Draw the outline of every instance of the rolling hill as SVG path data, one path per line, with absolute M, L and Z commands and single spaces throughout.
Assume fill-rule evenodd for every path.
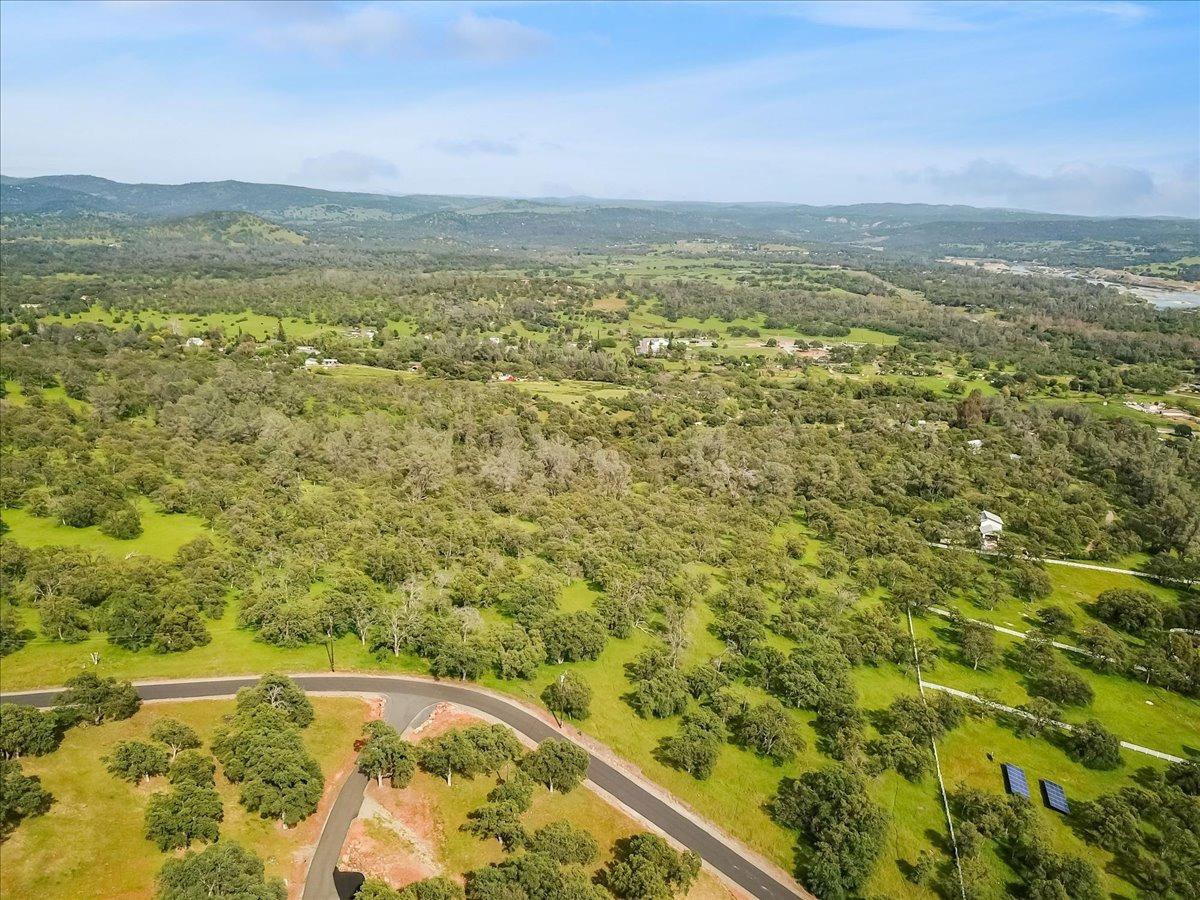
M 470 247 L 605 247 L 700 239 L 740 242 L 821 243 L 921 256 L 963 255 L 1118 264 L 1167 261 L 1200 253 L 1200 231 L 1195 220 L 1160 218 L 1095 218 L 961 206 L 876 203 L 825 207 L 782 203 L 659 202 L 571 198 L 526 199 L 432 195 L 394 195 L 329 191 L 290 185 L 227 181 L 178 184 L 128 184 L 88 175 L 56 175 L 22 179 L 0 177 L 0 208 L 10 229 L 30 219 L 105 218 L 162 229 L 167 237 L 188 234 L 199 240 L 241 243 L 234 233 L 270 242 L 263 220 L 293 235 L 286 243 L 308 236 L 320 242 L 366 241 L 418 246 L 434 244 Z M 163 226 L 159 223 L 220 212 L 248 214 L 260 220 L 252 228 L 233 219 Z

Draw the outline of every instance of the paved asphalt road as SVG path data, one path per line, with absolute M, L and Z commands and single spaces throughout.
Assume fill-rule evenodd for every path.
M 774 878 L 729 845 L 612 766 L 594 756 L 589 757 L 588 779 L 698 855 L 753 897 L 770 899 L 808 896 Z M 535 742 L 566 736 L 537 717 L 504 700 L 464 684 L 424 681 L 396 676 L 358 675 L 330 676 L 300 674 L 292 678 L 308 691 L 368 693 L 390 695 L 389 702 L 399 713 L 399 705 L 391 701 L 402 699 L 407 710 L 410 701 L 417 705 L 447 701 L 475 709 L 502 721 Z M 169 682 L 138 685 L 139 696 L 149 701 L 233 695 L 238 688 L 256 683 L 255 677 Z M 59 691 L 47 690 L 3 695 L 3 701 L 48 707 Z M 357 814 L 357 803 L 349 816 Z
M 339 870 L 337 866 L 350 828 L 360 810 L 368 782 L 368 778 L 355 769 L 348 777 L 342 787 L 326 820 L 308 868 L 301 900 L 351 900 L 364 880 L 362 873 Z M 384 718 L 401 733 L 424 722 L 437 706 L 427 698 L 406 694 L 389 693 L 385 695 Z

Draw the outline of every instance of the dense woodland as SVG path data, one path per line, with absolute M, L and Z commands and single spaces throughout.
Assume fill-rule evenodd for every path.
M 649 630 L 657 641 L 628 668 L 626 704 L 640 717 L 680 719 L 657 753 L 672 766 L 703 780 L 727 742 L 785 761 L 804 743 L 788 711 L 812 712 L 827 767 L 782 783 L 771 814 L 798 836 L 798 876 L 823 898 L 860 895 L 880 857 L 887 814 L 867 797 L 866 780 L 884 769 L 918 780 L 932 767 L 928 743 L 980 712 L 952 699 L 901 698 L 868 720 L 849 674 L 854 666 L 907 665 L 914 651 L 903 618 L 962 596 L 983 609 L 1005 596 L 1037 603 L 1050 592 L 1045 571 L 1027 555 L 1111 561 L 1143 553 L 1149 570 L 1181 581 L 1178 603 L 1121 591 L 1098 603 L 1087 639 L 1096 667 L 1193 697 L 1200 697 L 1200 598 L 1184 584 L 1200 578 L 1200 444 L 1184 426 L 1171 435 L 1073 403 L 1072 392 L 1162 391 L 1198 377 L 1200 319 L 1155 311 L 1091 285 L 963 272 L 928 263 L 871 262 L 851 271 L 801 265 L 755 284 L 580 276 L 562 254 L 489 263 L 340 248 L 208 247 L 150 241 L 109 261 L 92 248 L 26 241 L 6 252 L 0 373 L 5 381 L 0 505 L 122 539 L 141 533 L 141 504 L 200 518 L 211 530 L 165 561 L 3 540 L 3 652 L 23 652 L 31 609 L 43 636 L 69 643 L 101 631 L 114 646 L 149 653 L 184 653 L 211 640 L 210 625 L 232 604 L 241 625 L 272 646 L 318 645 L 350 634 L 382 659 L 411 659 L 437 677 L 529 679 L 544 665 L 597 659 L 608 642 Z M 1200 887 L 1196 766 L 1180 765 L 1088 808 L 1082 833 L 1118 854 L 1121 875 L 1150 897 L 1189 897 Z M 597 324 L 621 323 L 637 310 L 834 335 L 859 326 L 899 336 L 898 345 L 836 345 L 832 360 L 850 374 L 868 364 L 897 378 L 835 378 L 793 360 L 780 373 L 762 360 L 701 352 L 682 367 L 634 355 L 631 341 L 595 338 Z M 964 791 L 950 797 L 963 822 L 964 878 L 972 879 L 971 841 L 993 840 L 1031 898 L 1099 896 L 1090 863 L 1050 851 L 1017 804 Z M 978 665 L 1010 666 L 1036 687 L 1039 721 L 1089 698 L 1047 643 L 1056 626 L 1052 612 L 1016 658 L 1004 658 L 969 620 L 950 623 L 960 652 Z M 250 311 L 280 319 L 271 339 L 207 326 L 196 349 L 161 311 L 183 316 Z M 580 379 L 625 389 L 572 406 L 488 380 L 501 371 L 536 380 Z M 699 666 L 682 666 L 690 622 L 703 604 L 726 651 Z M 306 371 L 296 345 L 315 342 L 329 356 L 379 369 L 386 378 L 329 377 Z M 931 541 L 975 548 L 980 509 L 999 513 L 1006 524 L 998 560 L 930 547 Z M 996 391 L 934 390 L 909 377 L 945 365 L 982 378 Z M 567 679 L 544 702 L 566 716 L 586 717 L 590 690 Z M 1112 734 L 1075 732 L 1071 751 L 1105 768 Z M 574 579 L 599 593 L 593 610 L 562 613 L 555 598 Z M 913 876 L 956 896 L 949 858 L 928 859 Z M 288 822 L 312 812 L 312 787 L 269 813 Z M 537 879 L 533 852 L 512 858 L 510 877 Z M 213 748 L 227 775 L 240 772 L 232 742 Z M 288 334 L 288 317 L 325 327 L 316 339 Z M 248 714 L 232 726 L 271 732 L 270 713 Z M 751 706 L 729 688 L 740 683 L 770 696 Z M 106 325 L 74 318 L 97 304 L 112 314 Z M 367 342 L 345 338 L 350 326 L 378 329 Z M 610 295 L 628 301 L 623 311 L 592 308 Z

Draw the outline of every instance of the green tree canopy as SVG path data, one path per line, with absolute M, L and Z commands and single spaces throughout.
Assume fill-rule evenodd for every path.
M 263 860 L 236 842 L 227 840 L 212 845 L 200 852 L 188 851 L 183 857 L 167 859 L 158 876 L 158 900 L 206 900 L 213 897 L 227 897 L 242 900 L 286 900 L 286 889 L 278 878 L 266 878 Z
M 569 792 L 581 782 L 586 775 L 589 759 L 588 753 L 570 741 L 550 738 L 542 742 L 535 751 L 528 754 L 521 762 L 521 768 L 529 777 L 546 786 L 553 793 L 556 789 L 564 793 Z
M 691 852 L 680 853 L 673 850 L 665 840 L 651 833 L 641 833 L 618 841 L 614 849 L 613 857 L 601 876 L 604 884 L 616 897 L 631 900 L 669 900 L 678 895 L 686 895 L 699 873 L 702 864 L 699 856 Z
M 55 706 L 75 708 L 84 720 L 95 725 L 111 720 L 129 718 L 140 708 L 141 701 L 131 683 L 110 677 L 102 678 L 91 672 L 85 671 L 67 680 L 65 690 L 55 698 Z
M 141 741 L 123 741 L 116 744 L 105 758 L 107 771 L 122 779 L 137 783 L 155 776 L 166 774 L 170 761 L 168 750 L 160 745 Z

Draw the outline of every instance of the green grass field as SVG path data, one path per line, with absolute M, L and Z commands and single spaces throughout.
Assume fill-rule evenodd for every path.
M 481 776 L 471 779 L 457 779 L 450 788 L 443 779 L 419 771 L 406 791 L 424 800 L 437 818 L 438 856 L 448 874 L 462 873 L 505 859 L 505 854 L 496 841 L 481 839 L 461 830 L 461 826 L 468 821 L 468 813 L 485 804 L 487 794 L 497 783 L 493 777 Z M 553 794 L 539 786 L 535 790 L 532 806 L 520 819 L 530 833 L 551 822 L 563 820 L 590 833 L 599 844 L 600 854 L 588 870 L 597 871 L 609 861 L 614 841 L 647 829 L 589 789 L 580 787 L 566 794 L 560 792 Z M 692 900 L 705 900 L 730 896 L 713 875 L 704 873 L 687 896 Z
M 86 311 L 72 314 L 55 313 L 43 316 L 41 320 L 50 323 L 93 323 L 112 328 L 128 327 L 136 323 L 145 327 L 165 325 L 184 335 L 200 334 L 214 328 L 221 328 L 228 338 L 241 332 L 262 340 L 275 337 L 281 320 L 287 338 L 293 340 L 311 340 L 327 335 L 344 339 L 346 328 L 342 326 L 290 317 L 278 318 L 249 311 L 198 314 L 157 310 L 107 310 L 100 306 L 94 305 Z M 405 320 L 389 320 L 386 327 L 402 336 L 415 334 L 415 327 Z
M 99 306 L 93 306 L 84 312 L 72 314 L 52 314 L 41 317 L 44 322 L 78 323 L 83 322 L 99 324 L 112 328 L 127 327 L 139 322 L 143 327 L 167 325 L 183 335 L 197 334 L 212 328 L 222 328 L 227 337 L 243 332 L 261 340 L 275 336 L 279 322 L 277 318 L 251 312 L 195 314 L 157 310 L 134 311 L 117 309 L 107 310 Z M 282 322 L 286 335 L 290 338 L 310 339 L 327 332 L 338 332 L 338 326 L 310 322 L 295 318 L 283 318 Z
M 155 875 L 167 856 L 144 837 L 144 812 L 151 793 L 166 790 L 166 778 L 157 778 L 136 787 L 111 776 L 100 759 L 118 740 L 147 739 L 152 725 L 162 717 L 176 718 L 193 726 L 207 744 L 216 725 L 234 709 L 232 700 L 146 704 L 133 718 L 96 727 L 79 726 L 69 731 L 59 749 L 46 757 L 22 759 L 24 771 L 39 776 L 56 801 L 46 815 L 25 821 L 5 843 L 0 858 L 0 895 L 13 898 L 60 898 L 66 900 L 85 897 L 138 898 L 152 896 Z M 225 818 L 220 828 L 221 837 L 236 839 L 264 858 L 269 873 L 295 882 L 304 874 L 292 858 L 298 849 L 315 842 L 320 829 L 317 815 L 291 830 L 247 812 L 238 804 L 238 788 L 217 774 L 217 786 L 223 800 Z M 315 698 L 317 717 L 304 732 L 304 742 L 323 770 L 330 793 L 332 777 L 351 762 L 353 736 L 358 734 L 367 712 L 367 704 L 354 698 Z
M 1172 262 L 1160 262 L 1129 266 L 1129 271 L 1170 279 L 1180 278 L 1181 270 L 1185 267 L 1200 266 L 1200 257 L 1191 256 L 1189 257 L 1182 257 Z
M 1059 650 L 1058 656 L 1064 664 L 1092 686 L 1096 698 L 1088 707 L 1069 707 L 1063 711 L 1063 721 L 1077 723 L 1092 718 L 1097 719 L 1122 739 L 1157 750 L 1178 755 L 1186 755 L 1186 748 L 1200 748 L 1200 702 L 1125 676 L 1099 674 L 1078 664 L 1076 655 Z M 934 669 L 925 673 L 926 680 L 978 694 L 983 693 L 1005 705 L 1018 706 L 1027 702 L 1030 696 L 1021 675 L 998 663 L 987 669 L 974 670 L 958 662 L 949 643 L 943 640 L 944 654 Z M 936 638 L 947 631 L 944 622 L 932 618 L 915 623 L 918 636 Z M 997 646 L 1004 652 L 1021 639 L 997 634 Z
M 846 336 L 811 335 L 793 329 L 767 329 L 764 324 L 766 317 L 743 318 L 727 321 L 711 317 L 703 320 L 692 317 L 684 317 L 674 320 L 670 320 L 658 313 L 642 308 L 631 314 L 627 323 L 629 331 L 651 332 L 667 334 L 694 330 L 719 337 L 728 342 L 731 349 L 736 346 L 740 349 L 746 348 L 749 343 L 764 342 L 771 337 L 832 343 L 851 343 L 874 344 L 882 346 L 898 343 L 896 336 L 868 329 L 852 327 Z M 736 327 L 759 330 L 760 335 L 756 337 L 735 337 L 729 335 L 729 327 Z M 771 348 L 765 348 L 766 352 L 778 352 Z
M 77 528 L 64 525 L 55 519 L 33 515 L 22 509 L 4 509 L 0 517 L 10 529 L 9 537 L 17 543 L 30 547 L 53 546 L 74 546 L 122 557 L 132 554 L 148 555 L 163 559 L 171 558 L 182 544 L 201 536 L 211 536 L 209 529 L 200 518 L 185 514 L 165 514 L 146 498 L 139 498 L 134 502 L 141 516 L 143 531 L 138 537 L 126 540 L 113 538 L 105 534 L 96 526 Z
M 1049 605 L 1059 606 L 1072 615 L 1076 630 L 1096 621 L 1086 611 L 1086 605 L 1092 603 L 1103 591 L 1119 588 L 1147 591 L 1165 602 L 1173 602 L 1179 599 L 1178 592 L 1153 580 L 1115 573 L 1056 565 L 1049 565 L 1044 568 L 1051 582 L 1051 594 L 1042 601 L 1028 602 L 1013 598 L 1002 598 L 990 609 L 960 601 L 957 605 L 967 616 L 1024 631 L 1033 626 L 1028 618 L 1039 608 Z M 1134 557 L 1112 563 L 1113 567 L 1120 568 L 1137 564 L 1141 559 Z
M 500 383 L 491 383 L 498 389 L 510 387 L 569 406 L 577 406 L 590 398 L 600 399 L 624 397 L 630 393 L 630 389 L 613 385 L 608 383 L 583 381 L 565 379 L 557 381 L 531 381 Z

